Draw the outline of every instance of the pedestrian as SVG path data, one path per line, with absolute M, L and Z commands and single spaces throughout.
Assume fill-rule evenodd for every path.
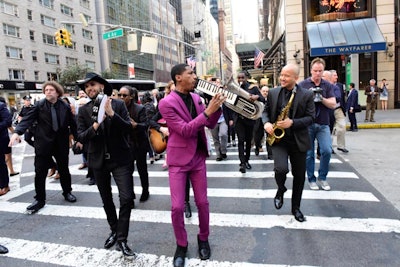
M 132 180 L 135 167 L 135 161 L 141 182 L 142 192 L 140 199 L 140 202 L 144 202 L 147 201 L 150 195 L 149 192 L 149 177 L 146 158 L 149 147 L 148 146 L 148 142 L 144 142 L 147 138 L 147 131 L 149 124 L 146 115 L 146 111 L 143 105 L 136 103 L 135 99 L 138 97 L 138 93 L 137 89 L 128 85 L 125 85 L 120 88 L 118 95 L 124 102 L 128 110 L 129 114 L 131 120 L 132 128 L 129 134 L 129 142 L 133 159 L 132 164 Z M 134 197 L 135 199 L 135 192 Z
M 261 119 L 261 123 L 260 123 L 261 130 L 259 130 L 260 131 L 259 134 L 261 134 L 261 131 L 262 129 L 262 137 L 265 138 L 265 142 L 267 153 L 268 153 L 267 158 L 268 159 L 272 160 L 273 159 L 272 155 L 273 155 L 271 147 L 267 141 L 266 137 L 268 136 L 268 132 L 267 134 L 265 130 L 262 122 L 262 118 L 259 119 Z M 269 88 L 267 85 L 263 85 L 260 90 L 262 95 L 264 99 L 264 103 L 266 102 L 268 94 L 269 94 Z
M 346 106 L 346 110 L 349 118 L 350 124 L 350 131 L 356 132 L 358 131 L 356 115 L 357 110 L 355 109 L 359 106 L 358 97 L 358 90 L 355 89 L 355 85 L 354 83 L 350 83 L 350 88 L 347 100 Z
M 305 180 L 306 164 L 306 155 L 311 146 L 310 140 L 308 134 L 308 127 L 312 124 L 315 117 L 315 109 L 312 92 L 297 85 L 296 82 L 298 80 L 300 71 L 298 65 L 293 64 L 289 64 L 282 68 L 280 76 L 280 86 L 270 90 L 262 117 L 265 131 L 270 135 L 274 135 L 274 127 L 278 127 L 284 130 L 284 136 L 279 140 L 275 140 L 271 148 L 274 155 L 274 166 L 275 178 L 278 188 L 274 201 L 275 208 L 280 209 L 284 202 L 283 198 L 284 194 L 287 190 L 285 183 L 289 169 L 288 161 L 290 158 L 291 169 L 293 176 L 292 199 L 292 204 L 291 211 L 297 221 L 302 222 L 306 220 L 300 209 L 301 198 Z M 278 118 L 284 109 L 288 110 L 287 116 L 278 121 Z M 292 102 L 288 101 L 292 98 Z
M 239 170 L 241 173 L 245 173 L 247 169 L 251 169 L 252 167 L 249 162 L 250 158 L 252 144 L 253 134 L 253 129 L 255 124 L 254 120 L 247 118 L 240 114 L 235 111 L 233 115 L 234 120 L 235 130 L 237 134 L 238 138 L 238 150 L 239 154 L 240 166 Z M 250 85 L 247 81 L 247 74 L 244 72 L 240 72 L 237 77 L 240 88 L 246 91 L 249 95 L 249 100 L 254 101 L 260 99 L 261 94 L 257 86 L 250 87 Z
M 345 117 L 346 112 L 346 108 L 344 92 L 342 84 L 337 82 L 338 76 L 336 70 L 330 70 L 331 76 L 329 81 L 334 87 L 334 92 L 336 100 L 336 104 L 335 108 L 333 112 L 334 113 L 333 120 L 334 121 L 333 126 L 332 135 L 336 135 L 337 139 L 337 149 L 345 153 L 349 152 L 346 146 L 346 141 L 345 137 L 346 133 L 346 121 Z
M 34 106 L 31 102 L 32 97 L 28 95 L 25 95 L 23 98 L 24 102 L 23 106 L 20 111 L 17 118 L 17 123 L 19 123 L 22 119 L 22 118 L 28 114 L 30 110 L 32 110 Z M 35 133 L 36 125 L 36 123 L 35 123 L 30 127 L 28 128 L 24 134 L 24 139 L 27 143 L 33 147 L 34 147 L 34 142 L 33 138 Z
M 168 166 L 171 200 L 171 218 L 177 245 L 173 261 L 175 267 L 184 267 L 188 244 L 187 234 L 184 223 L 185 191 L 187 176 L 190 179 L 193 189 L 195 201 L 198 211 L 199 222 L 198 247 L 199 256 L 202 261 L 210 258 L 211 252 L 208 240 L 209 234 L 209 203 L 207 197 L 207 186 L 206 165 L 205 160 L 208 155 L 205 131 L 205 127 L 214 128 L 222 111 L 220 106 L 227 99 L 223 95 L 219 93 L 214 96 L 206 108 L 198 94 L 192 93 L 197 79 L 196 75 L 189 65 L 185 64 L 178 64 L 173 67 L 171 71 L 171 75 L 176 87 L 167 97 L 160 101 L 159 106 L 159 110 L 168 125 L 169 133 L 169 137 L 167 146 L 168 160 Z
M 212 129 L 210 129 L 211 134 L 216 154 L 216 161 L 221 161 L 227 159 L 227 152 L 228 130 L 228 125 L 227 120 L 229 120 L 229 118 L 225 119 L 225 116 L 228 116 L 229 109 L 223 104 L 222 103 L 221 107 L 223 111 L 221 114 L 216 126 Z M 210 82 L 218 86 L 219 87 L 221 87 L 221 84 L 219 78 L 214 77 L 210 79 Z
M 363 121 L 368 122 L 368 121 L 372 122 L 375 122 L 374 117 L 375 112 L 377 104 L 377 100 L 379 93 L 379 89 L 376 85 L 376 81 L 375 79 L 371 79 L 368 86 L 366 86 L 364 94 L 367 95 L 366 104 L 366 111 L 365 120 Z
M 381 102 L 381 106 L 382 110 L 387 110 L 387 106 L 389 94 L 388 82 L 387 84 L 386 79 L 382 79 L 380 90 L 380 93 L 379 98 Z
M 92 169 L 111 231 L 110 236 L 105 240 L 104 248 L 109 249 L 117 243 L 117 249 L 122 252 L 124 256 L 131 257 L 135 255 L 127 244 L 131 211 L 131 207 L 133 199 L 132 162 L 131 152 L 129 144 L 129 133 L 132 127 L 128 111 L 123 101 L 111 98 L 112 90 L 112 86 L 98 74 L 90 72 L 86 74 L 85 79 L 78 82 L 79 86 L 86 92 L 91 101 L 80 108 L 78 115 L 78 141 L 87 146 L 88 156 L 88 166 Z M 119 217 L 117 213 L 113 199 L 111 181 L 111 173 L 118 189 L 119 199 Z M 104 107 L 104 117 L 98 118 L 95 116 L 102 106 L 97 104 L 106 96 Z
M 334 93 L 334 89 L 332 84 L 322 78 L 325 66 L 325 61 L 321 58 L 314 58 L 310 64 L 311 70 L 311 76 L 299 83 L 297 86 L 311 90 L 314 94 L 314 102 L 316 115 L 313 124 L 310 125 L 308 129 L 311 143 L 311 149 L 307 150 L 306 166 L 309 185 L 311 190 L 319 190 L 317 179 L 314 174 L 315 168 L 315 140 L 317 140 L 320 150 L 320 163 L 318 173 L 318 182 L 324 191 L 332 189 L 327 181 L 327 177 L 329 170 L 329 166 L 332 150 L 332 143 L 329 125 L 330 125 L 330 112 L 336 107 L 336 99 Z
M 9 175 L 5 159 L 5 155 L 8 151 L 8 147 L 7 149 L 9 138 L 8 129 L 12 123 L 12 118 L 6 104 L 0 101 L 0 196 L 4 195 L 10 191 L 9 184 Z
M 69 137 L 70 133 L 76 138 L 77 134 L 76 129 L 76 122 L 71 110 L 70 106 L 61 99 L 64 93 L 63 87 L 58 83 L 53 81 L 44 82 L 42 91 L 46 98 L 40 100 L 27 115 L 23 117 L 19 124 L 16 126 L 14 134 L 10 137 L 10 146 L 14 144 L 24 132 L 36 122 L 37 124 L 34 137 L 35 159 L 35 201 L 27 207 L 28 212 L 34 213 L 41 209 L 45 205 L 46 197 L 45 185 L 48 170 L 53 161 L 52 156 L 56 160 L 58 171 L 60 174 L 60 182 L 65 200 L 69 202 L 76 202 L 76 198 L 71 192 L 71 175 L 69 171 L 69 155 L 70 141 Z

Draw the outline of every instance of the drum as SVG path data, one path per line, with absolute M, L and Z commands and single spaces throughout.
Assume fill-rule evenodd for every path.
M 99 94 L 96 98 L 94 102 L 92 113 L 92 117 L 91 115 L 93 121 L 97 121 L 99 123 L 103 122 L 105 113 L 105 107 L 107 100 L 107 95 L 101 94 Z

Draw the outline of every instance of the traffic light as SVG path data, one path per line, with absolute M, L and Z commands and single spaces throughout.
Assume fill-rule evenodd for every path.
M 62 35 L 62 31 L 61 30 L 57 30 L 57 32 L 55 34 L 55 38 L 57 45 L 61 45 L 59 46 L 63 45 Z
M 62 46 L 72 46 L 72 43 L 70 33 L 65 29 L 59 29 L 55 34 L 55 38 L 58 45 Z
M 65 31 L 64 35 L 65 45 L 68 46 L 72 46 L 71 35 L 69 31 L 67 30 L 63 30 Z

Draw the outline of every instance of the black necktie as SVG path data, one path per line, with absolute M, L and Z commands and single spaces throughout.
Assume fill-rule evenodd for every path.
M 59 131 L 58 130 L 58 123 L 56 110 L 54 106 L 54 104 L 52 104 L 51 107 L 52 124 L 52 127 L 55 132 Z

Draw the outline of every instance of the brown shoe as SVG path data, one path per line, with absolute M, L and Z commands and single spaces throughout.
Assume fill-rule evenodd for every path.
M 87 164 L 85 163 L 83 163 L 77 168 L 81 170 L 82 169 L 87 168 Z
M 56 169 L 55 168 L 51 168 L 48 173 L 47 177 L 51 177 L 52 176 L 56 173 Z
M 7 185 L 7 187 L 5 187 L 1 189 L 0 190 L 0 196 L 4 195 L 10 191 L 10 189 Z

